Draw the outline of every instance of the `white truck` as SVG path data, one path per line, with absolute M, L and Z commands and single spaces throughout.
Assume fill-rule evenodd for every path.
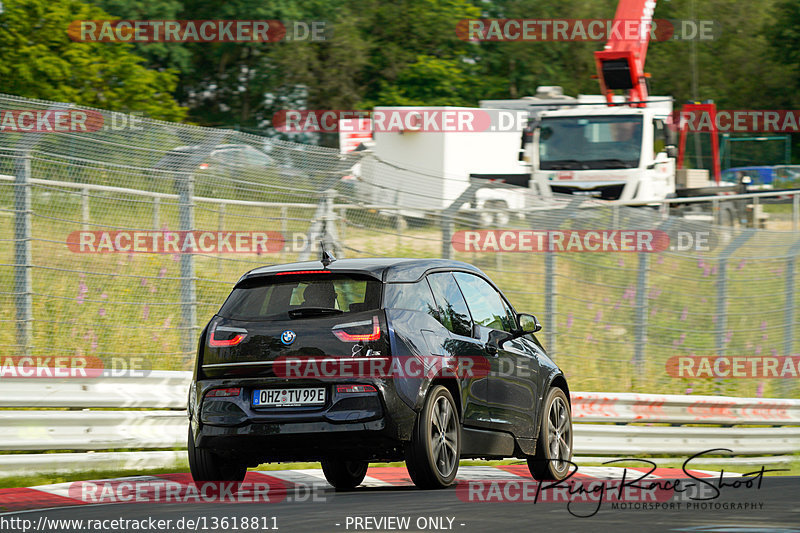
M 610 107 L 603 101 L 594 103 L 595 97 L 580 95 L 575 107 L 540 113 L 533 131 L 530 153 L 532 179 L 540 194 L 546 197 L 554 192 L 586 195 L 604 199 L 648 202 L 661 200 L 676 194 L 676 153 L 668 125 L 672 107 L 671 99 L 654 97 L 648 107 Z
M 360 200 L 364 203 L 395 208 L 386 213 L 395 213 L 405 217 L 425 218 L 428 213 L 441 211 L 449 207 L 471 184 L 471 175 L 488 173 L 518 175 L 528 172 L 529 167 L 518 158 L 520 142 L 526 122 L 524 113 L 495 110 L 492 117 L 505 112 L 508 116 L 503 130 L 470 131 L 467 127 L 443 131 L 426 131 L 424 123 L 394 131 L 374 131 L 371 152 L 361 160 L 358 190 Z M 460 210 L 471 212 L 485 225 L 507 223 L 511 214 L 525 207 L 525 195 L 523 190 L 506 187 L 485 187 L 477 191 L 473 201 L 464 205 Z M 459 116 L 480 115 L 492 110 L 463 107 L 377 107 L 373 112 L 390 116 L 412 112 L 423 114 L 427 111 L 438 113 L 454 113 Z
M 546 87 L 537 91 L 537 96 L 514 100 L 489 100 L 480 102 L 484 106 L 528 110 L 529 126 L 525 134 L 521 158 L 529 163 L 530 187 L 545 201 L 555 193 L 586 196 L 604 200 L 617 200 L 646 205 L 668 198 L 674 198 L 721 195 L 747 191 L 747 182 L 732 184 L 710 180 L 708 169 L 677 169 L 677 124 L 669 123 L 673 117 L 671 97 L 651 96 L 644 107 L 625 106 L 623 97 L 619 97 L 619 105 L 609 105 L 602 95 L 580 95 L 576 98 L 561 96 L 560 88 Z M 745 202 L 724 202 L 721 206 L 719 222 L 730 225 L 747 218 Z M 708 205 L 672 203 L 670 207 L 671 214 L 712 219 Z

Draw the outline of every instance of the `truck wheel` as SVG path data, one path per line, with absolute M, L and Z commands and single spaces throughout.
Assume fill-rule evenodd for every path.
M 347 490 L 352 489 L 361 484 L 366 475 L 368 465 L 368 461 L 355 461 L 326 458 L 321 461 L 323 472 L 327 481 L 337 490 Z
M 720 214 L 720 225 L 727 227 L 738 227 L 738 221 L 734 211 L 731 207 L 722 207 Z
M 437 384 L 428 394 L 422 409 L 417 415 L 412 433 L 412 438 L 406 448 L 406 463 L 408 472 L 414 484 L 420 488 L 435 489 L 444 488 L 452 484 L 457 474 L 460 456 L 460 423 L 454 400 L 446 387 Z
M 534 456 L 528 457 L 527 461 L 530 473 L 537 480 L 559 480 L 565 478 L 568 473 L 572 456 L 572 427 L 570 406 L 566 395 L 562 389 L 554 387 L 549 391 L 545 402 L 542 422 Z
M 236 462 L 225 458 L 206 449 L 200 448 L 196 448 L 191 426 L 188 433 L 188 460 L 192 477 L 195 482 L 206 481 L 230 481 L 238 483 L 242 481 L 246 474 L 247 468 L 245 464 Z
M 485 202 L 483 209 L 494 210 L 504 210 L 495 212 L 487 211 L 481 211 L 478 217 L 478 221 L 482 227 L 492 226 L 499 227 L 503 227 L 508 225 L 510 221 L 510 217 L 507 211 L 508 207 L 505 201 L 498 200 L 492 200 Z

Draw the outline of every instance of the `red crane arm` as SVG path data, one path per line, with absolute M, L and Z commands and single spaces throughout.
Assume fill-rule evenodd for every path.
M 609 103 L 613 103 L 614 90 L 627 90 L 627 101 L 636 107 L 644 107 L 648 96 L 645 80 L 647 76 L 644 71 L 646 56 L 652 28 L 653 14 L 657 0 L 620 0 L 610 32 L 610 37 L 603 50 L 595 52 L 595 61 L 602 92 Z

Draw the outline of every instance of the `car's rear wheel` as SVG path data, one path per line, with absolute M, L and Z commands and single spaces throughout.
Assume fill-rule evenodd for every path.
M 368 465 L 368 461 L 356 461 L 333 459 L 323 459 L 321 462 L 323 472 L 327 481 L 337 490 L 345 490 L 352 489 L 361 484 L 366 475 Z
M 246 465 L 221 456 L 209 450 L 196 447 L 191 427 L 188 434 L 188 460 L 192 477 L 195 482 L 204 481 L 225 481 L 240 482 L 244 479 L 247 469 Z
M 456 476 L 460 457 L 460 425 L 454 401 L 448 389 L 442 386 L 435 386 L 429 393 L 422 409 L 417 415 L 411 439 L 406 448 L 406 465 L 412 481 L 420 488 L 443 488 L 452 484 Z
M 529 469 L 533 477 L 538 480 L 559 480 L 567 477 L 572 457 L 572 427 L 570 406 L 566 395 L 562 389 L 555 387 L 549 391 L 545 404 L 545 408 L 536 449 L 535 455 L 527 459 Z

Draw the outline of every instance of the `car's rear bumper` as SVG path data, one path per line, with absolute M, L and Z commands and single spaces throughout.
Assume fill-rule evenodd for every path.
M 205 425 L 199 430 L 197 446 L 212 449 L 223 455 L 241 458 L 251 465 L 276 461 L 317 461 L 325 457 L 337 456 L 360 460 L 389 461 L 402 459 L 403 444 L 388 428 L 384 418 L 370 422 L 341 424 L 322 422 L 290 424 L 249 423 L 239 427 L 224 427 Z
M 355 459 L 392 460 L 402 457 L 403 441 L 409 440 L 415 414 L 395 393 L 391 382 L 380 380 L 369 380 L 378 392 L 360 393 L 339 393 L 335 383 L 315 381 L 291 383 L 292 387 L 323 386 L 327 388 L 326 405 L 318 407 L 304 407 L 254 408 L 251 404 L 252 389 L 286 385 L 285 381 L 275 382 L 249 378 L 237 380 L 204 380 L 192 383 L 192 397 L 190 401 L 190 415 L 196 446 L 243 458 L 252 464 L 270 461 L 292 461 L 317 460 L 324 456 L 340 455 Z M 242 393 L 236 397 L 205 398 L 206 391 L 219 387 L 242 387 Z

